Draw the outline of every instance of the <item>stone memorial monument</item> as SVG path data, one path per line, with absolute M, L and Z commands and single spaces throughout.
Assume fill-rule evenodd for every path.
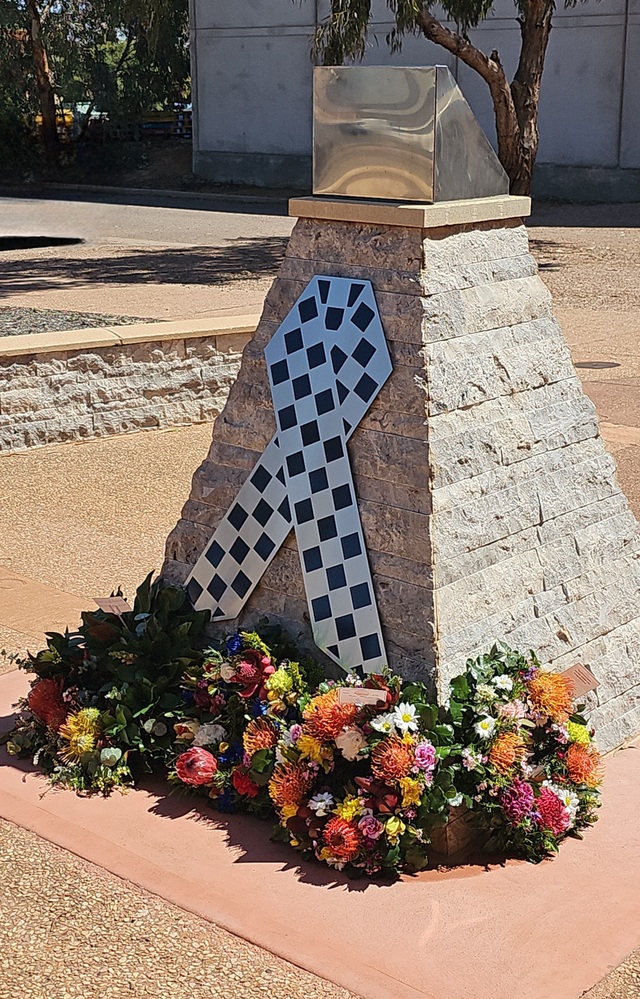
M 317 68 L 315 77 L 314 196 L 290 201 L 290 214 L 299 218 L 225 408 L 216 421 L 210 452 L 197 471 L 181 519 L 168 539 L 163 576 L 186 586 L 192 601 L 228 627 L 249 626 L 265 615 L 282 622 L 304 647 L 316 646 L 343 668 L 379 669 L 386 662 L 402 676 L 425 680 L 444 700 L 449 679 L 499 639 L 561 669 L 580 661 L 600 682 L 588 698 L 602 749 L 612 748 L 640 730 L 640 527 L 616 481 L 614 463 L 603 445 L 593 405 L 584 393 L 530 250 L 522 218 L 530 213 L 529 199 L 509 196 L 506 176 L 448 70 L 436 68 Z

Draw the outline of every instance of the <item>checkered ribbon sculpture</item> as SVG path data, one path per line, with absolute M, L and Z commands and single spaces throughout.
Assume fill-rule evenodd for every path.
M 345 669 L 360 667 L 371 673 L 387 663 L 346 445 L 393 369 L 370 282 L 315 276 L 267 345 L 265 352 L 278 430 L 240 491 L 187 580 L 187 590 L 196 609 L 210 609 L 215 621 L 236 618 L 294 524 L 315 643 Z

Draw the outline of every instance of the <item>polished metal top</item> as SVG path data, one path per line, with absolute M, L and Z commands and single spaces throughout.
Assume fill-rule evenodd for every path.
M 313 194 L 403 201 L 437 202 L 508 194 L 508 178 L 447 67 L 317 67 L 314 72 L 314 127 Z

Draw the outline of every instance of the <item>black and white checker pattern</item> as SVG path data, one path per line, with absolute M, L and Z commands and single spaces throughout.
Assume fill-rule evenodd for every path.
M 197 609 L 209 608 L 217 620 L 236 617 L 294 523 L 315 641 L 323 650 L 345 668 L 360 666 L 373 672 L 386 663 L 381 630 L 345 443 L 393 370 L 370 282 L 340 278 L 314 277 L 265 349 L 278 430 L 240 491 L 186 582 L 190 596 Z

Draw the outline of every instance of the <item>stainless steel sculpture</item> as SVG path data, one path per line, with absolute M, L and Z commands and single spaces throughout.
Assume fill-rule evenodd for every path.
M 509 190 L 508 177 L 447 67 L 373 67 L 317 67 L 314 72 L 314 194 L 381 199 L 438 202 L 505 195 Z

